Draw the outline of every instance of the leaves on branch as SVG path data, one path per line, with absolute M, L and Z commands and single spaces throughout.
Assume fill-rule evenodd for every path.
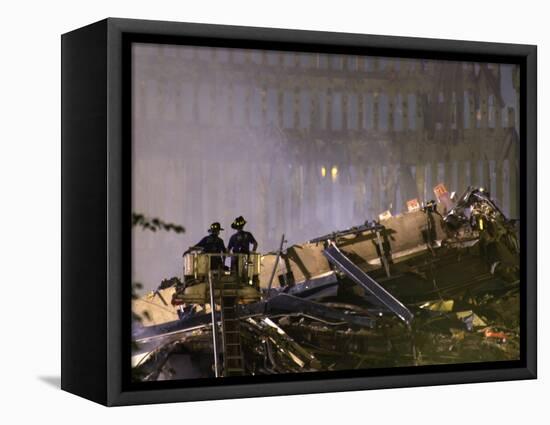
M 138 314 L 134 312 L 132 312 L 132 321 L 133 321 L 137 322 L 141 324 L 143 322 L 143 318 Z
M 137 291 L 141 290 L 143 287 L 143 285 L 141 283 L 137 282 L 133 282 L 132 284 L 132 288 L 131 295 L 132 299 L 136 299 L 139 298 Z
M 176 233 L 184 233 L 185 229 L 183 226 L 172 223 L 165 222 L 158 218 L 151 218 L 139 213 L 132 213 L 132 225 L 133 227 L 137 226 L 142 228 L 144 230 L 149 230 L 153 232 L 160 230 L 168 231 L 172 231 Z
M 182 284 L 181 280 L 177 277 L 173 277 L 171 278 L 162 280 L 160 285 L 158 289 L 164 289 L 169 288 L 173 286 L 181 286 Z

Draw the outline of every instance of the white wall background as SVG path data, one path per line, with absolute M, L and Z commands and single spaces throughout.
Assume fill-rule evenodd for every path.
M 11 1 L 2 3 L 0 86 L 1 147 L 0 186 L 1 190 L 0 219 L 1 326 L 0 341 L 0 413 L 2 423 L 138 423 L 220 421 L 231 423 L 343 423 L 351 420 L 360 423 L 418 423 L 471 424 L 482 423 L 517 424 L 531 418 L 535 424 L 547 422 L 549 380 L 547 362 L 549 351 L 548 325 L 550 300 L 547 285 L 549 269 L 544 267 L 546 252 L 544 241 L 550 239 L 550 230 L 543 214 L 550 209 L 550 201 L 544 188 L 550 184 L 548 130 L 545 119 L 550 114 L 548 80 L 550 73 L 548 13 L 541 1 L 413 1 L 401 0 L 372 2 L 364 1 L 298 2 L 294 0 L 281 0 L 268 2 L 222 1 L 58 1 Z M 393 35 L 526 43 L 539 45 L 539 218 L 539 379 L 535 381 L 498 383 L 238 400 L 106 409 L 59 390 L 60 354 L 60 34 L 108 16 Z

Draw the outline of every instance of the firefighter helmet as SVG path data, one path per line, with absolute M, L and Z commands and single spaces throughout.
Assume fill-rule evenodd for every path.
M 242 229 L 247 222 L 246 221 L 243 216 L 238 216 L 240 217 L 235 218 L 234 222 L 230 226 L 234 229 Z
M 208 231 L 210 233 L 218 233 L 223 230 L 224 230 L 221 226 L 219 222 L 215 222 L 213 223 L 212 223 Z

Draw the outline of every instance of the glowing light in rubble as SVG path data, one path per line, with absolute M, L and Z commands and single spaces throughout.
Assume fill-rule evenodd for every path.
M 338 168 L 335 166 L 334 165 L 331 169 L 331 177 L 334 182 L 337 178 L 338 174 Z
M 321 175 L 323 178 L 326 177 L 327 171 L 325 167 L 323 167 L 325 166 L 321 167 Z

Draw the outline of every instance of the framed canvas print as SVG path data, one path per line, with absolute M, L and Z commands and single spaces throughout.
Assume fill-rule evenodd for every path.
M 107 19 L 62 36 L 62 388 L 106 405 L 150 403 L 536 378 L 536 50 L 534 46 L 116 19 Z

